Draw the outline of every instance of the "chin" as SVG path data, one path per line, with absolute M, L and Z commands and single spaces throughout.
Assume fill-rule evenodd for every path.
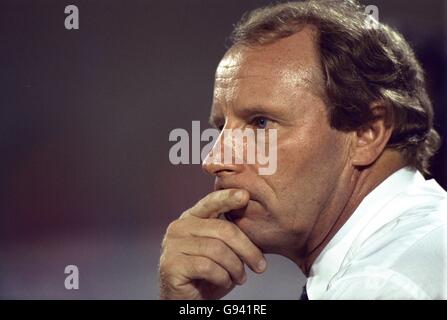
M 265 253 L 275 253 L 274 247 L 278 240 L 277 235 L 278 234 L 277 229 L 275 232 L 274 222 L 270 214 L 257 202 L 253 201 L 255 203 L 249 203 L 246 208 L 230 212 L 225 215 L 229 221 L 233 223 L 258 247 Z

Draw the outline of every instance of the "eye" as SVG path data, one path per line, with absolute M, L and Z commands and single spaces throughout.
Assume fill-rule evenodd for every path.
M 265 129 L 267 126 L 270 120 L 265 117 L 255 117 L 252 122 L 254 126 L 255 126 L 261 129 Z

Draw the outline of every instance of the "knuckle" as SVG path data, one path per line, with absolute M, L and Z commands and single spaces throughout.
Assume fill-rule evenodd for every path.
M 237 191 L 238 190 L 231 189 L 227 189 L 226 192 L 221 194 L 220 196 L 220 200 L 223 204 L 227 206 L 233 202 L 234 200 L 234 195 Z
M 225 221 L 221 221 L 221 223 L 219 224 L 217 232 L 220 237 L 225 238 L 232 238 L 236 237 L 238 233 L 237 232 L 236 227 L 231 224 Z
M 213 273 L 214 266 L 211 260 L 207 259 L 196 259 L 195 264 L 195 268 L 198 273 L 208 275 Z
M 162 256 L 169 252 L 173 251 L 172 249 L 176 247 L 173 244 L 173 239 L 167 236 L 165 236 L 161 244 L 161 250 Z
M 230 276 L 222 274 L 222 275 L 219 276 L 220 287 L 221 286 L 225 288 L 230 288 L 233 282 L 232 281 Z
M 206 212 L 213 211 L 215 206 L 216 206 L 216 197 L 214 197 L 212 193 L 201 200 L 197 203 L 196 208 Z
M 180 227 L 179 229 L 180 220 L 175 220 L 169 224 L 166 231 L 165 238 L 168 238 L 174 236 L 179 233 Z
M 166 274 L 171 270 L 172 270 L 173 265 L 173 261 L 168 254 L 164 253 L 163 253 L 160 258 L 159 265 L 159 270 L 160 274 Z
M 219 276 L 220 281 L 224 287 L 230 287 L 232 284 L 233 283 L 229 274 L 225 272 L 221 272 L 223 273 L 219 273 L 218 278 Z
M 212 198 L 208 196 L 198 202 L 197 205 L 197 207 L 200 207 L 204 209 L 205 210 L 209 210 L 210 208 L 210 201 L 212 201 Z
M 205 239 L 199 239 L 198 244 L 198 250 L 201 254 L 206 255 L 208 252 L 208 243 L 210 242 Z
M 211 209 L 217 204 L 222 204 L 226 199 L 228 197 L 227 192 L 216 191 L 216 192 L 211 193 L 206 197 L 202 200 L 205 207 Z
M 215 239 L 209 239 L 207 247 L 208 253 L 212 254 L 212 255 L 217 257 L 222 256 L 226 253 L 225 246 L 222 242 L 222 241 Z
M 235 264 L 236 272 L 238 274 L 241 276 L 243 276 L 245 273 L 245 269 L 243 263 L 239 261 L 239 262 Z
M 213 201 L 215 201 L 215 198 L 213 193 L 210 193 L 203 198 L 197 202 L 196 207 L 201 207 L 205 209 L 208 209 Z
M 180 278 L 174 274 L 165 272 L 160 272 L 159 277 L 159 284 L 161 292 L 169 296 L 169 293 L 176 290 L 174 289 L 178 287 L 182 284 L 181 283 Z
M 215 194 L 211 193 L 206 196 L 197 202 L 188 212 L 202 211 L 206 212 L 210 212 L 215 210 L 217 198 Z

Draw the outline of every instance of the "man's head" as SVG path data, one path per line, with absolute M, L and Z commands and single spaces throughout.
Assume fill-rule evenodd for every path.
M 239 188 L 247 190 L 250 195 L 249 205 L 242 211 L 229 213 L 229 217 L 263 250 L 291 256 L 288 248 L 302 246 L 304 256 L 328 236 L 357 188 L 358 176 L 376 166 L 397 167 L 407 164 L 427 173 L 429 159 L 438 146 L 439 138 L 433 128 L 433 116 L 430 101 L 426 93 L 423 73 L 410 47 L 397 32 L 383 25 L 368 29 L 364 9 L 350 1 L 327 1 L 323 0 L 281 4 L 256 10 L 243 18 L 233 32 L 233 44 L 222 60 L 217 70 L 211 119 L 217 127 L 228 129 L 261 128 L 277 130 L 277 172 L 270 176 L 258 176 L 257 165 L 213 163 L 205 160 L 204 169 L 217 177 L 216 188 Z M 315 238 L 315 231 L 320 233 L 315 245 L 309 245 L 310 238 Z

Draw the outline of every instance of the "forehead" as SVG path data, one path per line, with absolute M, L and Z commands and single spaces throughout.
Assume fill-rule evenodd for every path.
M 284 98 L 295 96 L 301 91 L 312 91 L 318 94 L 322 85 L 322 74 L 319 62 L 319 58 L 315 40 L 315 31 L 310 27 L 304 27 L 301 31 L 287 38 L 282 39 L 268 45 L 251 47 L 243 46 L 235 46 L 229 50 L 220 63 L 216 71 L 215 94 L 215 103 L 228 103 L 240 98 L 246 99 L 248 95 L 252 98 L 274 98 L 280 96 Z

